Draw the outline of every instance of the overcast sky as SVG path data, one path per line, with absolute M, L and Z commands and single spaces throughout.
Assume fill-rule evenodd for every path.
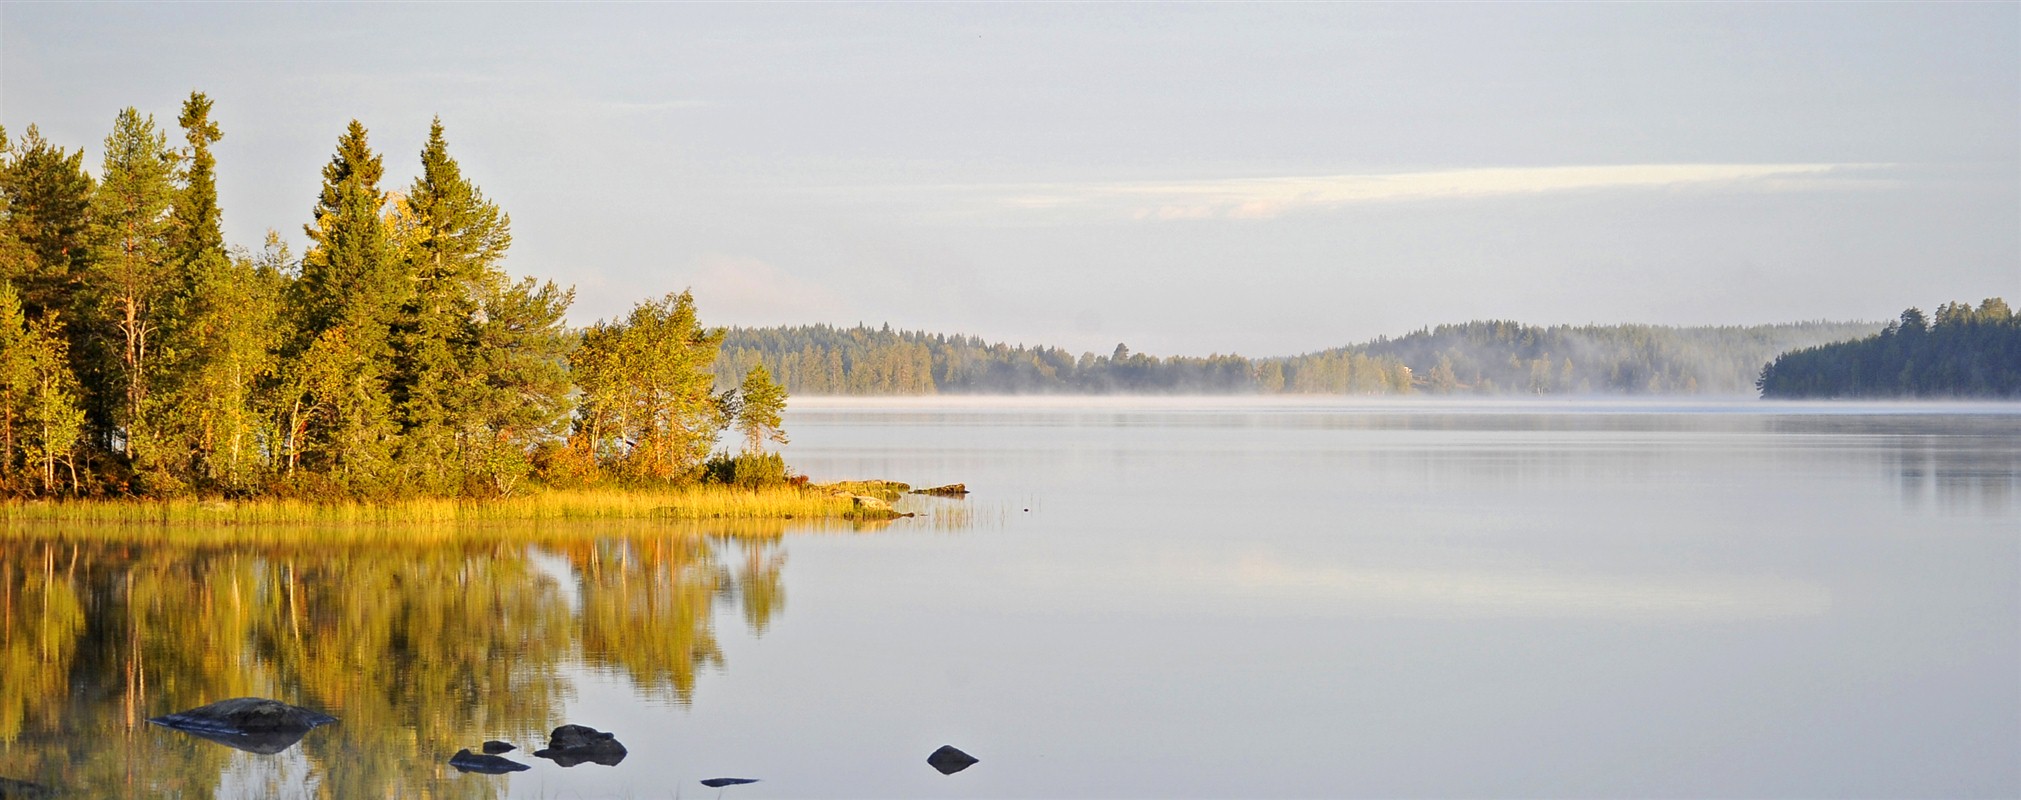
M 228 238 L 252 246 L 272 227 L 300 246 L 322 167 L 349 118 L 368 126 L 395 189 L 412 180 L 430 117 L 439 115 L 465 172 L 513 217 L 511 270 L 577 286 L 576 323 L 620 314 L 639 298 L 692 287 L 710 324 L 873 323 L 1104 352 L 1291 354 L 1463 319 L 1692 324 L 1890 318 L 1906 306 L 2021 294 L 2021 4 L 696 5 L 34 4 L 0 3 L 0 124 L 16 137 L 29 123 L 95 162 L 117 111 L 132 104 L 169 127 L 192 88 L 210 94 L 226 138 L 217 148 Z

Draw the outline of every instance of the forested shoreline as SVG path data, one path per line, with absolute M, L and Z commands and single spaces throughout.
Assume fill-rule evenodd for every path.
M 403 189 L 388 189 L 382 160 L 355 119 L 339 137 L 305 226 L 309 248 L 297 259 L 272 231 L 259 251 L 226 247 L 211 147 L 223 137 L 206 95 L 194 92 L 181 107 L 179 146 L 148 116 L 128 107 L 116 116 L 96 178 L 85 171 L 82 152 L 46 141 L 32 124 L 17 141 L 0 136 L 0 496 L 377 498 L 399 496 L 501 496 L 534 482 L 555 487 L 662 487 L 694 484 L 710 476 L 785 479 L 783 462 L 755 450 L 777 432 L 784 396 L 759 369 L 728 391 L 711 390 L 721 330 L 703 327 L 686 292 L 641 302 L 627 317 L 576 332 L 565 325 L 573 290 L 508 274 L 499 266 L 511 243 L 510 218 L 461 173 L 438 119 L 431 127 L 416 177 Z M 720 432 L 734 425 L 746 431 L 747 453 L 709 460 Z
M 1959 301 L 1940 305 L 1932 319 L 1913 306 L 1875 335 L 1860 339 L 1806 348 L 1782 354 L 1763 369 L 1758 384 L 1764 398 L 2021 398 L 2021 320 L 2002 298 L 1986 298 L 1975 308 Z
M 942 393 L 1445 394 L 1741 394 L 1758 387 L 1767 396 L 2017 395 L 2015 319 L 2002 302 L 1944 305 L 1931 326 L 1914 309 L 1892 324 L 1822 322 L 1714 328 L 1629 325 L 1539 326 L 1499 320 L 1448 325 L 1292 357 L 1152 357 L 1119 344 L 1107 355 L 990 342 L 971 336 L 828 326 L 706 328 L 688 292 L 642 301 L 625 317 L 574 330 L 565 322 L 573 290 L 508 273 L 500 266 L 511 245 L 510 217 L 462 174 L 439 119 L 432 123 L 415 178 L 396 190 L 357 120 L 340 133 L 304 226 L 309 246 L 298 258 L 273 231 L 257 251 L 225 243 L 212 146 L 224 136 L 203 93 L 191 93 L 175 123 L 180 141 L 132 107 L 117 113 L 96 177 L 84 169 L 83 152 L 46 141 L 33 124 L 16 140 L 0 128 L 0 497 L 276 498 L 351 501 L 393 497 L 501 497 L 532 487 L 579 489 L 783 484 L 787 467 L 763 442 L 778 441 L 786 394 L 909 395 Z M 715 451 L 722 432 L 740 429 L 740 452 Z
M 1296 356 L 1252 359 L 1237 355 L 1153 357 L 1120 345 L 1110 354 L 1074 354 L 1061 348 L 990 343 L 977 337 L 864 327 L 807 326 L 729 329 L 718 366 L 718 385 L 729 385 L 752 366 L 764 365 L 790 392 L 820 395 L 911 395 L 945 393 L 1068 394 L 1122 393 L 1299 394 L 1551 394 L 1749 394 L 1764 364 L 1786 350 L 1860 337 L 1881 329 L 1878 323 L 1816 322 L 1750 326 L 1682 327 L 1635 325 L 1535 326 L 1503 320 L 1428 327 L 1404 336 Z

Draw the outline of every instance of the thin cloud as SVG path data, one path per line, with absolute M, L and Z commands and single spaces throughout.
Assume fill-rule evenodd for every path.
M 1102 210 L 1144 220 L 1265 219 L 1302 211 L 1321 210 L 1356 204 L 1426 200 L 1479 198 L 1572 191 L 1615 190 L 1654 190 L 1681 187 L 1726 187 L 1762 191 L 1786 191 L 1816 187 L 1818 179 L 1876 165 L 1858 164 L 1798 163 L 1792 164 L 1655 164 L 1463 169 L 1383 174 L 1347 174 L 1208 180 L 1066 184 L 1018 187 L 1000 200 L 1003 206 L 1028 210 Z

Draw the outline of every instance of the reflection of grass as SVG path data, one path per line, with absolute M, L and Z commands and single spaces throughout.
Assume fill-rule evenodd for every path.
M 414 499 L 373 502 L 315 502 L 281 499 L 226 501 L 186 499 L 0 503 L 0 523 L 47 522 L 133 525 L 358 524 L 421 524 L 524 520 L 788 520 L 853 519 L 862 516 L 848 495 L 823 487 L 782 487 L 754 490 L 710 486 L 668 490 L 555 490 L 519 497 L 486 500 Z

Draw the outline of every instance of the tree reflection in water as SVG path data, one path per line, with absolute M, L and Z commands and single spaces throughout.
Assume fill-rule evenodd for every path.
M 735 602 L 752 632 L 762 632 L 783 606 L 781 523 L 695 528 L 550 523 L 469 531 L 427 531 L 408 540 L 396 535 L 317 532 L 283 544 L 229 531 L 204 534 L 0 531 L 0 777 L 34 781 L 83 796 L 257 794 L 284 781 L 325 796 L 491 797 L 499 784 L 461 777 L 444 763 L 449 754 L 491 738 L 533 742 L 557 724 L 572 689 L 565 668 L 585 666 L 622 672 L 642 692 L 683 704 L 691 702 L 699 669 L 724 667 L 714 625 L 718 602 Z M 144 724 L 148 717 L 239 696 L 269 697 L 335 714 L 342 722 L 310 733 L 296 748 L 276 756 L 249 755 Z M 567 577 L 544 564 L 566 563 Z

